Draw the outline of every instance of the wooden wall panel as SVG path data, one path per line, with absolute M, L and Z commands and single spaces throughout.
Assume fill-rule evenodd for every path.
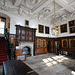
M 64 37 L 56 38 L 55 40 L 60 41 L 60 47 L 61 51 L 69 51 L 67 52 L 71 51 L 75 51 L 75 36 L 67 36 L 69 37 Z M 60 40 L 58 40 L 58 39 L 59 39 Z
M 39 37 L 37 37 L 35 43 L 35 55 L 42 54 L 48 53 L 47 52 L 47 38 Z
M 23 42 L 21 41 L 30 42 L 35 42 L 35 37 L 36 29 L 34 28 L 24 27 L 19 25 L 15 25 L 16 27 L 16 43 Z

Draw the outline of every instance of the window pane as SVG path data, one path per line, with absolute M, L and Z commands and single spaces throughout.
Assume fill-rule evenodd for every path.
M 4 28 L 5 22 L 0 22 L 0 34 L 4 34 Z
M 1 28 L 5 29 L 4 28 L 5 23 L 4 22 L 0 22 L 0 28 Z
M 0 29 L 0 34 L 4 34 L 4 29 Z

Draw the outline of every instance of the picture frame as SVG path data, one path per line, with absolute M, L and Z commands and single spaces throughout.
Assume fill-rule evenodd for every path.
M 75 26 L 75 20 L 71 20 L 73 21 L 69 21 L 69 27 Z
M 66 33 L 67 31 L 67 24 L 62 24 L 64 25 L 60 25 L 60 32 L 62 33 Z
M 73 21 L 69 21 L 69 33 L 75 33 L 75 20 L 71 20 Z
M 62 39 L 62 48 L 68 48 L 68 40 L 66 39 Z
M 45 26 L 45 34 L 49 34 L 50 32 L 49 33 L 50 28 L 47 26 Z
M 70 27 L 72 28 L 68 28 L 70 29 L 69 32 L 71 33 L 75 33 L 75 27 Z
M 44 33 L 44 26 L 39 24 L 38 25 L 38 33 Z
M 29 20 L 25 20 L 25 26 L 29 27 Z

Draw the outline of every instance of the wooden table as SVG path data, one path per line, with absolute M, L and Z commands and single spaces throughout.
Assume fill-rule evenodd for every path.
M 34 71 L 32 70 L 34 69 L 32 69 L 20 60 L 15 60 L 11 61 L 3 62 L 3 75 L 40 75 L 38 74 Z

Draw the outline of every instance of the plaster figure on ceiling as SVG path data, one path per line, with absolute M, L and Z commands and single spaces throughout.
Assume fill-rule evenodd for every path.
M 71 18 L 74 18 L 75 16 L 75 11 L 71 14 Z
M 26 3 L 28 7 L 31 7 L 35 5 L 38 1 L 39 0 L 26 0 Z
M 21 16 L 22 14 L 22 9 L 20 5 L 19 7 L 19 11 L 18 12 Z
M 7 6 L 7 0 L 3 0 L 3 6 Z
M 31 13 L 30 12 L 30 11 L 22 6 L 20 4 L 19 9 L 19 11 L 18 11 L 20 15 L 24 14 L 23 15 Z
M 67 20 L 67 16 L 63 14 L 61 17 L 62 22 L 63 21 Z
M 50 14 L 50 7 L 46 7 L 42 9 L 43 11 L 43 13 L 48 14 Z

